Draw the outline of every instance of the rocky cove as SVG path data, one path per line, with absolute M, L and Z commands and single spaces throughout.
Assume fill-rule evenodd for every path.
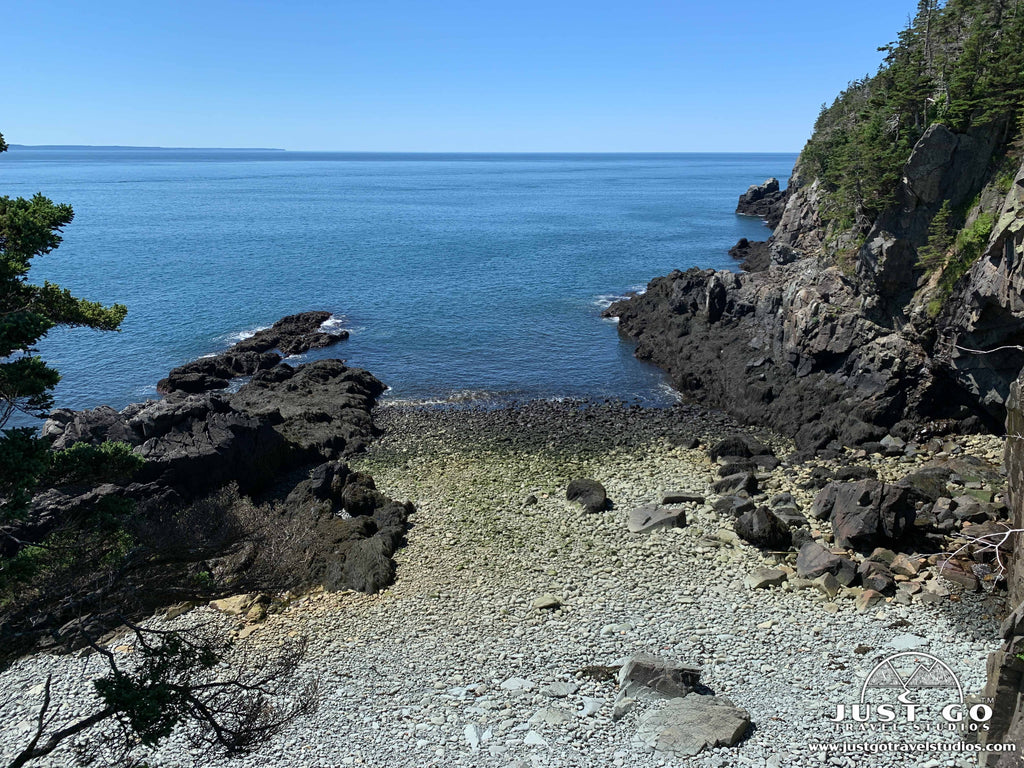
M 941 9 L 925 4 L 876 77 L 854 82 L 822 114 L 785 187 L 773 178 L 742 193 L 737 213 L 762 218 L 772 231 L 766 242 L 739 241 L 732 252 L 742 269 L 674 271 L 607 309 L 640 358 L 665 369 L 683 402 L 669 408 L 646 408 L 614 401 L 534 401 L 506 407 L 419 407 L 378 402 L 384 383 L 337 358 L 299 364 L 289 356 L 343 344 L 329 313 L 315 310 L 289 316 L 222 352 L 173 369 L 156 387 L 162 397 L 122 409 L 56 410 L 43 428 L 55 451 L 120 474 L 53 472 L 24 517 L 4 526 L 3 557 L 16 566 L 0 597 L 1 685 L 0 759 L 10 760 L 44 731 L 87 718 L 109 699 L 90 683 L 109 669 L 146 671 L 153 654 L 146 637 L 216 636 L 228 656 L 192 655 L 218 686 L 237 664 L 268 668 L 282 648 L 302 646 L 278 696 L 242 712 L 258 725 L 302 691 L 307 700 L 247 748 L 246 765 L 856 766 L 1019 766 L 1024 745 L 1024 581 L 1018 535 L 1024 528 L 1021 264 L 1024 260 L 1024 167 L 1015 101 L 1020 18 L 952 1 Z M 149 766 L 238 765 L 181 726 L 125 743 L 112 728 L 72 734 L 37 764 L 140 761 Z M 1006 88 L 979 95 L 960 29 L 968 28 Z M 120 725 L 153 716 L 129 708 Z
M 22 595 L 6 605 L 1 627 L 10 663 L 0 678 L 12 697 L 0 742 L 11 751 L 31 736 L 42 680 L 52 680 L 59 724 L 87 714 L 97 704 L 85 680 L 99 673 L 97 654 L 80 651 L 83 637 L 99 638 L 129 663 L 135 646 L 119 626 L 125 616 L 159 630 L 213 627 L 244 661 L 300 637 L 307 645 L 296 683 L 319 685 L 316 707 L 246 759 L 248 764 L 485 765 L 852 765 L 854 758 L 829 751 L 832 744 L 961 743 L 957 729 L 861 729 L 834 721 L 878 664 L 897 653 L 930 653 L 946 662 L 975 705 L 992 706 L 988 730 L 966 735 L 969 745 L 1015 739 L 1017 619 L 1010 618 L 1017 570 L 1012 535 L 1018 455 L 985 429 L 992 406 L 960 393 L 928 412 L 942 375 L 924 351 L 907 355 L 906 337 L 879 339 L 865 315 L 832 309 L 831 299 L 857 293 L 852 278 L 839 270 L 775 257 L 746 273 L 692 271 L 654 280 L 645 294 L 612 306 L 624 332 L 639 335 L 638 354 L 666 366 L 690 404 L 655 409 L 610 402 L 532 402 L 505 408 L 378 405 L 383 383 L 333 358 L 292 366 L 283 357 L 345 342 L 324 311 L 290 316 L 223 352 L 174 369 L 158 385 L 164 397 L 121 410 L 55 411 L 44 429 L 57 449 L 119 441 L 146 461 L 132 477 L 99 485 L 58 485 L 35 499 L 31 519 L 8 530 L 8 542 L 32 542 L 59 530 L 62 522 L 127 500 L 140 512 L 131 529 L 137 545 L 120 567 L 76 575 L 53 593 Z M 220 764 L 177 734 L 157 749 L 133 750 L 150 765 Z M 790 209 L 795 196 L 767 185 L 746 194 Z M 92 736 L 53 752 L 48 764 L 64 765 Z M 907 765 L 906 755 L 878 753 L 871 765 Z M 914 765 L 975 765 L 968 756 L 943 764 L 926 755 Z M 1012 436 L 1016 401 L 1016 387 L 1008 387 Z M 742 248 L 772 254 L 773 241 Z
M 320 683 L 318 707 L 247 758 L 246 765 L 664 765 L 832 765 L 838 758 L 818 747 L 850 738 L 829 717 L 851 699 L 877 661 L 908 648 L 933 653 L 950 663 L 968 692 L 983 689 L 984 660 L 996 647 L 1003 602 L 993 588 L 993 553 L 968 539 L 1006 517 L 1001 437 L 966 435 L 838 449 L 807 455 L 785 437 L 694 404 L 658 410 L 615 403 L 535 402 L 504 409 L 371 406 L 380 387 L 370 375 L 327 360 L 293 368 L 265 356 L 289 344 L 337 344 L 320 334 L 321 313 L 287 317 L 264 337 L 175 371 L 162 383 L 168 399 L 115 412 L 56 413 L 47 429 L 60 441 L 116 435 L 149 456 L 141 481 L 64 497 L 62 504 L 94 504 L 96 494 L 195 498 L 227 479 L 268 506 L 284 530 L 305 530 L 303 569 L 276 582 L 266 574 L 265 540 L 232 541 L 162 572 L 91 592 L 93 600 L 133 610 L 155 628 L 216 627 L 242 658 L 254 658 L 298 636 L 309 643 L 298 679 Z M 85 680 L 99 671 L 97 654 L 35 654 L 13 660 L 0 679 L 15 696 L 7 706 L 0 744 L 10 750 L 30 735 L 42 680 L 52 674 L 60 719 L 85 714 L 95 705 Z M 70 624 L 26 633 L 47 647 L 83 628 L 114 632 L 104 642 L 127 660 L 133 648 L 110 617 L 84 606 Z M 158 749 L 134 751 L 149 765 L 222 764 L 177 734 Z M 152 589 L 175 579 L 194 586 L 197 571 L 218 580 L 208 602 Z M 958 740 L 957 732 L 877 733 L 856 740 Z M 908 765 L 904 755 L 874 756 L 872 765 Z M 48 764 L 65 765 L 76 747 L 71 740 Z M 566 491 L 582 479 L 589 494 L 571 501 Z M 866 491 L 842 502 L 836 495 L 855 485 Z M 227 384 L 236 375 L 253 376 L 233 393 Z M 965 547 L 951 562 L 941 553 Z

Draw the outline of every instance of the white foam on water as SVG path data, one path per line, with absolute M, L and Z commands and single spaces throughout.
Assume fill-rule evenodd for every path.
M 229 345 L 231 345 L 250 338 L 260 331 L 270 328 L 270 326 L 260 326 L 255 328 L 227 334 L 226 336 L 222 337 Z
M 387 397 L 388 389 L 378 402 L 380 406 L 455 406 L 479 404 L 492 404 L 508 402 L 515 396 L 516 392 L 465 389 L 456 391 L 447 396 L 439 396 L 418 398 L 410 397 Z
M 333 314 L 319 326 L 319 331 L 326 333 L 335 333 L 343 328 L 344 324 L 344 316 L 338 316 Z
M 684 400 L 683 395 L 669 384 L 665 382 L 661 382 L 658 386 L 659 390 L 663 391 L 672 397 L 677 402 L 683 402 Z
M 250 376 L 241 376 L 233 379 L 229 381 L 228 386 L 224 391 L 228 393 L 235 393 L 243 386 L 251 381 L 252 377 Z
M 629 295 L 611 294 L 601 294 L 596 296 L 592 303 L 602 309 L 606 309 L 616 302 L 630 297 Z
M 625 294 L 616 294 L 612 293 L 600 294 L 595 297 L 592 303 L 602 309 L 606 309 L 612 304 L 618 301 L 624 300 L 643 295 L 647 290 L 645 285 L 633 285 Z

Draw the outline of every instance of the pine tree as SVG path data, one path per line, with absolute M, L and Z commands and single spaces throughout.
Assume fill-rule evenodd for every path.
M 32 490 L 49 464 L 46 441 L 36 437 L 32 428 L 2 429 L 16 411 L 39 417 L 45 415 L 52 406 L 52 391 L 60 379 L 59 373 L 37 355 L 36 345 L 54 326 L 87 327 L 102 330 L 118 330 L 127 310 L 123 305 L 115 304 L 109 307 L 74 297 L 69 291 L 49 282 L 37 285 L 28 282 L 28 274 L 32 260 L 50 253 L 61 244 L 61 232 L 73 219 L 73 209 L 67 204 L 56 204 L 40 193 L 29 199 L 0 196 L 0 430 L 0 522 L 23 513 Z M 8 149 L 0 134 L 0 153 Z
M 952 243 L 951 222 L 952 217 L 949 200 L 945 200 L 940 208 L 930 223 L 927 244 L 918 249 L 918 266 L 930 272 L 942 266 Z

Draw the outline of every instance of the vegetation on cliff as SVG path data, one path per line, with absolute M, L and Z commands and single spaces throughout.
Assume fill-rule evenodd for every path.
M 1020 142 L 1010 142 L 1024 131 L 1024 4 L 1021 0 L 950 0 L 941 6 L 938 0 L 920 0 L 915 16 L 896 41 L 879 49 L 887 54 L 877 74 L 853 82 L 819 115 L 813 135 L 803 151 L 804 168 L 823 182 L 828 196 L 821 215 L 837 229 L 866 231 L 877 217 L 896 202 L 902 171 L 914 147 L 929 126 L 939 121 L 958 134 L 982 128 L 997 132 L 999 153 L 1020 152 Z M 954 212 L 953 226 L 962 225 L 967 211 Z
M 126 307 L 116 304 L 109 307 L 74 297 L 69 291 L 49 282 L 36 286 L 27 280 L 32 260 L 52 252 L 61 242 L 61 230 L 73 220 L 73 211 L 68 204 L 56 204 L 39 193 L 30 199 L 0 196 L 0 429 L 16 411 L 43 417 L 52 407 L 51 392 L 60 379 L 58 372 L 44 362 L 35 349 L 37 342 L 56 326 L 87 327 L 102 330 L 117 330 L 125 316 Z M 0 431 L 0 523 L 22 515 L 34 488 L 54 468 L 63 477 L 96 470 L 97 459 L 82 452 L 60 456 L 49 451 L 49 442 L 37 437 L 31 427 Z M 139 462 L 126 451 L 112 447 L 103 454 L 101 464 L 128 471 Z M 0 135 L 0 152 L 6 151 L 7 145 Z M 85 459 L 85 464 L 75 469 L 76 458 Z

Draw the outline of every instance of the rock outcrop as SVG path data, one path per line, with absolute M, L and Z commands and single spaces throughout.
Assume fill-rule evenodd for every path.
M 1024 547 L 1020 546 L 1020 533 L 1015 533 L 1015 545 L 1009 555 L 1004 555 L 1008 569 L 1009 602 L 1013 609 L 1001 626 L 1001 648 L 989 655 L 987 666 L 987 684 L 982 694 L 991 704 L 994 713 L 989 730 L 980 736 L 982 743 L 1016 743 L 1017 755 L 986 755 L 980 764 L 1005 768 L 1015 768 L 1020 765 L 1019 755 L 1024 749 L 1024 628 Z M 1008 476 L 1008 500 L 1010 511 L 1009 528 L 1018 531 L 1024 530 L 1024 425 L 1024 372 L 1011 385 L 1007 408 L 1007 438 L 1004 460 Z
M 312 311 L 289 316 L 237 343 L 228 350 L 220 354 L 195 360 L 174 369 L 156 385 L 161 394 L 177 392 L 195 393 L 227 388 L 232 379 L 272 368 L 282 361 L 282 356 L 300 355 L 313 349 L 325 348 L 347 338 L 348 331 L 327 332 L 323 330 L 324 324 L 331 319 L 331 313 L 323 311 Z
M 282 361 L 279 353 L 294 354 L 336 343 L 345 336 L 320 330 L 329 313 L 310 312 L 288 317 L 221 354 L 180 367 L 162 382 L 167 397 L 131 405 L 119 412 L 106 406 L 86 411 L 54 410 L 43 431 L 58 451 L 82 443 L 124 442 L 146 461 L 129 482 L 91 487 L 58 487 L 41 494 L 34 500 L 32 514 L 20 529 L 36 541 L 68 516 L 110 498 L 129 499 L 157 516 L 168 517 L 227 486 L 257 500 L 267 502 L 310 542 L 290 579 L 292 588 L 321 584 L 327 588 L 374 592 L 392 583 L 396 568 L 391 556 L 403 540 L 412 504 L 396 502 L 377 490 L 370 476 L 350 471 L 343 461 L 364 449 L 376 433 L 370 411 L 385 386 L 365 370 L 348 367 L 338 359 L 322 359 L 294 367 Z M 242 570 L 253 560 L 251 550 L 234 565 Z M 228 382 L 249 376 L 236 391 L 226 391 Z
M 938 348 L 949 360 L 953 377 L 961 389 L 969 393 L 996 419 L 1002 419 L 1010 385 L 1024 365 L 1024 329 L 1020 320 L 1024 315 L 1024 165 L 1022 165 L 1009 190 L 998 204 L 997 214 L 985 251 L 955 288 L 938 319 L 939 337 Z M 983 350 L 986 354 L 979 354 L 974 350 Z
M 743 254 L 757 253 L 760 261 L 749 274 L 692 269 L 652 280 L 645 293 L 611 305 L 605 315 L 619 318 L 621 332 L 637 340 L 637 356 L 668 370 L 674 386 L 688 398 L 726 410 L 738 418 L 792 435 L 802 449 L 817 450 L 833 442 L 856 445 L 876 441 L 888 433 L 907 439 L 921 424 L 940 422 L 940 428 L 964 432 L 1001 429 L 1009 384 L 1024 361 L 1024 305 L 1020 297 L 1024 282 L 1024 166 L 1015 179 L 981 260 L 960 280 L 935 319 L 924 310 L 929 296 L 934 307 L 936 286 L 918 263 L 917 250 L 927 240 L 929 222 L 943 201 L 966 203 L 982 190 L 980 209 L 994 194 L 994 181 L 985 186 L 995 139 L 990 131 L 959 135 L 937 125 L 924 134 L 907 163 L 896 207 L 872 223 L 862 241 L 849 232 L 837 232 L 820 217 L 826 190 L 798 163 L 790 180 L 784 212 L 767 244 L 746 243 Z M 1011 347 L 994 354 L 976 354 L 995 345 Z
M 294 368 L 284 363 L 258 372 L 235 393 L 213 392 L 186 394 L 179 390 L 165 399 L 130 405 L 119 413 L 107 407 L 79 412 L 56 410 L 44 427 L 43 434 L 52 438 L 54 449 L 63 449 L 79 442 L 98 444 L 108 439 L 130 443 L 146 462 L 136 481 L 176 492 L 184 498 L 191 498 L 232 481 L 245 493 L 264 491 L 279 474 L 311 462 L 330 460 L 362 450 L 374 433 L 369 412 L 384 386 L 368 372 L 347 367 L 338 360 L 320 360 Z
M 736 210 L 738 214 L 759 217 L 766 220 L 768 226 L 774 228 L 780 222 L 788 195 L 786 191 L 780 189 L 779 180 L 773 177 L 758 185 L 752 185 L 740 196 Z

